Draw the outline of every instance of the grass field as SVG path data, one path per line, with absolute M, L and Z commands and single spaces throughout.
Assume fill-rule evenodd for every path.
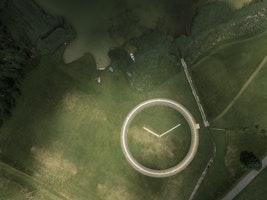
M 209 169 L 207 174 L 195 197 L 195 199 L 205 200 L 208 199 L 217 199 L 220 195 L 223 192 L 227 190 L 231 184 L 231 180 L 229 180 L 229 171 L 225 165 L 225 152 L 226 148 L 225 143 L 225 136 L 223 132 L 214 131 L 210 131 L 210 135 L 209 136 L 214 139 L 213 140 L 216 146 L 216 156 L 214 160 L 214 162 L 210 169 Z
M 237 170 L 238 165 L 225 166 L 225 154 L 230 156 L 228 148 L 236 144 L 237 150 L 231 158 L 227 156 L 227 161 L 235 159 L 239 151 L 250 141 L 250 150 L 257 148 L 258 142 L 253 135 L 252 139 L 245 139 L 243 144 L 235 143 L 240 139 L 233 139 L 234 135 L 230 135 L 225 138 L 224 133 L 213 132 L 203 128 L 200 129 L 200 137 L 199 150 L 194 160 L 185 171 L 173 177 L 162 179 L 157 179 L 145 177 L 131 168 L 123 156 L 120 146 L 120 129 L 124 118 L 134 105 L 150 98 L 161 97 L 173 99 L 181 103 L 189 109 L 199 123 L 201 119 L 187 82 L 183 73 L 179 73 L 149 92 L 136 94 L 129 86 L 122 72 L 115 67 L 115 73 L 94 70 L 94 59 L 88 53 L 82 58 L 70 64 L 64 64 L 61 58 L 64 49 L 60 49 L 57 53 L 43 57 L 39 68 L 30 73 L 23 83 L 23 94 L 19 100 L 12 119 L 5 124 L 1 130 L 0 142 L 1 154 L 10 160 L 13 165 L 1 164 L 1 184 L 4 191 L 0 197 L 6 199 L 25 199 L 29 196 L 35 199 L 164 199 L 188 199 L 198 179 L 211 156 L 213 147 L 212 143 L 213 137 L 216 144 L 217 152 L 214 164 L 209 171 L 197 194 L 197 199 L 213 199 L 230 185 L 231 170 Z M 228 113 L 214 125 L 240 128 L 246 125 L 244 121 L 251 122 L 246 116 L 258 116 L 257 120 L 260 129 L 265 127 L 263 114 L 259 113 L 265 105 L 260 104 L 256 101 L 263 101 L 265 88 L 264 73 L 267 68 L 263 67 L 259 74 L 242 95 L 248 95 L 237 100 L 234 106 L 237 110 L 230 109 Z M 134 137 L 136 146 L 132 143 L 132 147 L 136 149 L 135 155 L 148 165 L 165 168 L 178 161 L 164 158 L 173 153 L 180 160 L 186 150 L 180 147 L 189 140 L 189 136 L 181 133 L 179 138 L 166 135 L 166 140 L 161 143 L 153 143 L 152 148 L 156 149 L 163 148 L 158 154 L 148 148 L 153 140 L 148 136 Z M 176 115 L 169 110 L 151 110 L 145 111 L 135 123 L 140 127 L 149 125 L 160 132 L 173 125 Z M 244 108 L 251 102 L 257 105 L 253 111 Z M 162 163 L 157 161 L 158 155 L 165 159 L 166 166 L 158 166 Z M 168 118 L 157 117 L 156 112 L 163 113 L 168 113 Z M 94 78 L 101 74 L 102 81 L 99 85 Z M 260 141 L 263 145 L 267 136 L 262 136 Z M 263 148 L 256 152 L 262 155 L 266 149 Z M 250 98 L 255 95 L 262 96 L 261 98 Z M 239 113 L 238 118 L 232 113 Z M 145 150 L 149 154 L 142 154 Z M 142 151 L 138 151 L 140 145 Z M 22 168 L 24 172 L 17 170 Z M 144 121 L 143 117 L 148 120 Z
M 224 45 L 220 47 L 195 65 L 193 67 L 192 75 L 198 87 L 200 95 L 205 107 L 208 111 L 208 115 L 210 119 L 213 119 L 221 113 L 227 106 L 235 96 L 248 79 L 264 57 L 265 57 L 267 48 L 264 44 L 267 40 L 267 33 L 264 33 L 252 38 Z
M 171 74 L 169 79 L 146 93 L 137 93 L 129 86 L 124 74 L 114 65 L 115 72 L 94 70 L 99 63 L 106 63 L 107 50 L 114 44 L 108 38 L 105 20 L 118 11 L 109 11 L 108 5 L 103 11 L 101 2 L 88 10 L 85 3 L 54 1 L 39 1 L 54 13 L 66 16 L 73 24 L 77 32 L 77 38 L 64 49 L 62 48 L 53 55 L 43 56 L 40 66 L 29 74 L 23 83 L 22 92 L 12 118 L 1 128 L 0 141 L 0 199 L 68 199 L 143 200 L 181 200 L 187 200 L 212 154 L 214 140 L 217 151 L 215 160 L 197 194 L 196 198 L 205 200 L 214 199 L 231 185 L 231 180 L 242 166 L 236 161 L 241 150 L 251 150 L 261 157 L 266 151 L 267 136 L 263 133 L 267 129 L 266 122 L 265 101 L 267 97 L 265 75 L 267 70 L 265 65 L 229 111 L 221 118 L 211 123 L 213 127 L 227 128 L 227 133 L 214 131 L 203 128 L 200 115 L 186 79 L 183 73 Z M 132 108 L 142 101 L 155 97 L 167 98 L 177 101 L 184 105 L 201 125 L 199 148 L 195 158 L 186 170 L 170 178 L 158 179 L 146 177 L 133 170 L 124 157 L 120 145 L 120 131 L 124 118 Z M 219 115 L 232 100 L 250 76 L 266 54 L 267 32 L 253 38 L 223 45 L 192 67 L 192 74 L 205 108 L 211 119 Z M 182 159 L 188 148 L 190 136 L 182 118 L 168 109 L 147 109 L 134 120 L 129 133 L 129 144 L 136 158 L 146 165 L 155 168 L 167 168 Z M 153 26 L 158 16 L 172 8 L 162 8 L 157 3 L 154 15 L 146 19 L 148 13 L 144 6 L 133 9 L 148 27 Z M 143 126 L 159 132 L 163 132 L 176 124 L 177 119 L 181 120 L 181 126 L 160 141 L 145 132 Z M 188 16 L 186 23 L 179 26 L 183 32 L 191 19 Z M 247 127 L 251 130 L 258 130 L 245 135 L 242 130 Z M 104 13 L 97 20 L 94 16 L 100 10 Z M 97 83 L 96 78 L 100 74 L 102 83 Z M 63 56 L 69 64 L 64 64 L 62 57 Z M 169 117 L 160 117 L 165 114 Z
M 230 129 L 226 136 L 228 146 L 227 151 L 226 157 L 230 168 L 235 168 L 232 174 L 242 171 L 242 167 L 238 161 L 240 151 L 245 150 L 253 151 L 256 155 L 260 157 L 265 154 L 267 150 L 266 148 L 267 138 L 266 134 L 267 126 L 266 121 L 267 111 L 266 113 L 267 105 L 265 102 L 267 95 L 266 90 L 267 86 L 266 79 L 267 68 L 267 64 L 265 64 L 259 73 L 225 116 L 222 118 L 220 123 L 225 123 Z M 248 131 L 244 132 L 244 128 L 248 129 Z
M 238 9 L 242 8 L 245 4 L 252 2 L 252 0 L 237 0 L 233 1 L 229 0 L 222 0 L 224 1 L 234 8 L 234 9 Z
M 267 139 L 266 135 L 259 132 L 257 133 L 245 133 L 242 131 L 235 130 L 231 131 L 227 131 L 225 136 L 226 144 L 226 152 L 225 159 L 226 165 L 232 177 L 239 177 L 246 172 L 247 172 L 247 169 L 241 164 L 239 160 L 241 151 L 250 151 L 254 153 L 256 155 L 261 158 L 262 156 L 266 154 L 266 147 Z
M 242 193 L 235 198 L 235 200 L 251 200 L 255 199 L 260 200 L 264 200 L 267 192 L 266 182 L 267 174 L 267 169 L 264 169 L 259 176 L 256 177 L 245 189 Z
M 28 75 L 23 84 L 22 96 L 19 100 L 11 120 L 6 123 L 1 129 L 0 144 L 1 154 L 10 160 L 14 165 L 5 165 L 1 170 L 1 184 L 5 193 L 1 193 L 0 199 L 26 199 L 29 194 L 35 199 L 167 199 L 187 199 L 211 154 L 212 150 L 212 142 L 205 129 L 200 130 L 200 141 L 199 150 L 191 165 L 183 172 L 170 178 L 162 179 L 149 178 L 141 175 L 130 167 L 123 155 L 120 145 L 120 131 L 124 118 L 133 107 L 142 101 L 150 98 L 161 97 L 168 98 L 178 101 L 188 108 L 199 122 L 200 117 L 184 75 L 180 73 L 150 92 L 136 95 L 130 88 L 123 74 L 115 68 L 115 73 L 95 71 L 93 59 L 89 54 L 79 60 L 67 65 L 61 61 L 63 49 L 54 54 L 43 57 L 40 66 Z M 172 125 L 158 117 L 154 119 L 155 123 L 167 126 Z M 101 84 L 97 83 L 95 79 L 99 74 L 100 73 L 102 80 Z M 176 143 L 181 144 L 180 138 L 176 138 Z M 15 169 L 24 169 L 25 173 Z
M 234 183 L 246 170 L 241 164 L 239 160 L 240 152 L 245 150 L 254 152 L 257 156 L 261 158 L 266 154 L 267 150 L 266 145 L 267 141 L 266 128 L 267 128 L 266 119 L 267 114 L 266 112 L 267 84 L 266 80 L 267 66 L 266 62 L 263 62 L 266 55 L 266 46 L 264 45 L 267 39 L 267 33 L 263 33 L 252 38 L 223 45 L 192 67 L 193 77 L 198 88 L 201 99 L 209 115 L 209 119 L 212 127 L 226 129 L 225 132 L 214 131 L 214 138 L 218 140 L 220 144 L 224 146 L 224 152 L 219 156 L 221 161 L 221 170 L 224 162 L 227 168 L 229 180 L 225 179 L 224 186 Z M 257 68 L 259 70 L 233 103 L 224 115 L 219 115 L 230 103 L 249 79 Z M 206 182 L 212 183 L 207 176 Z M 224 190 L 228 187 L 223 187 L 220 189 Z M 218 178 L 219 169 L 218 167 L 217 176 Z M 259 196 L 258 199 L 264 199 Z

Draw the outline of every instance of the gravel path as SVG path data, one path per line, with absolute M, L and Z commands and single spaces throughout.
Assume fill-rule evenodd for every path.
M 200 112 L 203 120 L 204 126 L 207 127 L 209 126 L 209 123 L 206 117 L 206 115 L 203 108 L 202 103 L 201 105 L 200 100 L 198 96 L 194 86 L 193 83 L 191 76 L 188 70 L 187 65 L 184 59 L 185 58 L 181 58 L 181 62 L 184 69 L 185 74 L 189 84 L 191 88 L 191 90 L 198 106 Z

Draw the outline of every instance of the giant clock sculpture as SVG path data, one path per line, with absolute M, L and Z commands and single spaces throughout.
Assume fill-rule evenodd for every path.
M 134 169 L 143 174 L 147 176 L 155 177 L 159 178 L 168 177 L 176 174 L 180 172 L 188 166 L 193 159 L 197 151 L 199 139 L 198 133 L 199 125 L 195 121 L 193 117 L 189 111 L 183 106 L 177 102 L 168 99 L 156 98 L 158 99 L 153 99 L 142 102 L 132 109 L 126 117 L 123 124 L 121 131 L 121 146 L 125 157 L 128 162 Z M 171 108 L 180 113 L 184 117 L 188 124 L 190 128 L 191 140 L 189 150 L 186 155 L 181 162 L 174 166 L 170 168 L 161 170 L 157 170 L 149 168 L 139 163 L 133 156 L 128 145 L 127 140 L 127 136 L 130 124 L 139 112 L 148 107 L 155 106 L 166 106 Z M 179 123 L 169 128 L 166 131 L 159 133 L 151 128 L 148 128 L 144 126 L 142 127 L 147 134 L 151 134 L 155 137 L 162 139 L 165 135 L 170 134 L 176 129 L 178 129 L 181 124 Z

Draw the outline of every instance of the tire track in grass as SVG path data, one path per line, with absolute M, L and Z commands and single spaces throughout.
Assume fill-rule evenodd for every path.
M 55 197 L 58 199 L 63 200 L 67 200 L 71 199 L 67 197 L 63 194 L 57 191 L 50 186 L 44 182 L 40 180 L 39 180 L 35 177 L 33 177 L 14 168 L 9 165 L 6 164 L 1 161 L 0 162 L 0 168 L 5 170 L 9 172 L 16 177 L 19 177 L 37 185 L 35 185 L 38 189 L 42 189 L 41 188 L 49 192 L 53 197 L 54 199 Z
M 261 62 L 257 67 L 256 69 L 251 75 L 242 87 L 234 98 L 229 104 L 223 111 L 223 112 L 216 117 L 214 121 L 215 121 L 223 117 L 233 105 L 239 98 L 243 93 L 245 90 L 254 79 L 258 73 L 260 71 L 267 61 L 267 55 L 266 55 Z

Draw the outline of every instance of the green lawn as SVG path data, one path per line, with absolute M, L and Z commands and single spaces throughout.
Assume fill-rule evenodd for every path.
M 214 142 L 216 146 L 216 155 L 213 164 L 210 168 L 197 193 L 195 197 L 195 199 L 205 200 L 208 199 L 217 199 L 220 195 L 222 193 L 230 187 L 231 183 L 229 179 L 229 172 L 225 165 L 225 141 L 224 132 L 216 131 L 210 131 L 209 137 L 212 137 Z
M 232 170 L 240 170 L 240 165 L 235 164 L 240 151 L 246 147 L 261 156 L 266 152 L 266 148 L 257 146 L 267 144 L 266 134 L 241 136 L 233 135 L 242 131 L 244 127 L 253 127 L 257 126 L 260 132 L 266 129 L 265 106 L 264 102 L 267 94 L 265 76 L 267 67 L 263 67 L 259 73 L 229 111 L 229 112 L 211 125 L 228 129 L 227 135 L 203 128 L 199 112 L 184 74 L 178 73 L 149 92 L 139 93 L 132 89 L 123 73 L 114 64 L 115 72 L 103 71 L 96 71 L 93 57 L 89 54 L 70 64 L 64 64 L 62 60 L 63 48 L 52 55 L 43 56 L 40 66 L 29 74 L 23 83 L 22 95 L 19 99 L 12 118 L 1 128 L 0 143 L 1 155 L 10 161 L 1 164 L 1 173 L 0 182 L 2 199 L 26 199 L 30 197 L 37 199 L 131 199 L 188 199 L 196 183 L 212 154 L 214 138 L 217 149 L 216 158 L 197 194 L 196 199 L 214 199 L 231 185 L 233 174 Z M 181 103 L 190 111 L 201 126 L 199 148 L 195 158 L 186 170 L 170 178 L 158 179 L 146 177 L 133 170 L 124 157 L 120 145 L 120 131 L 124 118 L 133 107 L 142 101 L 155 97 L 169 98 Z M 186 126 L 182 126 L 160 142 L 156 141 L 148 137 L 134 137 L 134 130 L 130 144 L 135 156 L 147 165 L 153 167 L 165 168 L 178 162 L 185 155 L 190 136 L 186 134 L 187 130 Z M 133 127 L 151 126 L 161 132 L 176 123 L 180 116 L 167 109 L 149 109 L 133 122 Z M 251 50 L 249 41 L 254 45 L 263 35 L 237 44 Z M 214 57 L 210 56 L 205 61 L 193 67 L 194 71 L 205 68 Z M 230 45 L 212 54 L 224 60 Z M 251 66 L 258 65 L 263 57 L 257 56 L 248 58 L 246 63 L 255 63 Z M 238 72 L 236 76 L 244 75 L 248 76 L 253 71 L 247 66 L 243 72 Z M 196 84 L 199 90 L 210 94 L 209 87 L 199 88 L 200 80 L 196 78 Z M 99 74 L 102 79 L 101 85 L 97 83 L 95 79 Z M 242 85 L 233 80 L 234 76 L 228 76 L 230 82 Z M 236 57 L 240 56 L 237 50 L 233 48 Z M 230 101 L 234 93 L 231 89 L 232 96 L 226 93 Z M 160 117 L 162 113 L 168 113 L 166 118 Z M 233 147 L 237 148 L 233 154 L 229 149 Z M 228 52 L 229 58 L 234 59 L 232 55 Z M 158 158 L 162 159 L 164 163 L 159 162 Z M 216 103 L 221 105 L 224 100 Z M 235 161 L 229 166 L 231 160 Z M 232 86 L 233 90 L 239 89 Z
M 267 96 L 267 84 L 266 80 L 267 64 L 265 63 L 243 92 L 226 113 L 218 118 L 214 119 L 217 116 L 224 110 L 233 99 L 244 84 L 261 62 L 266 55 L 266 47 L 267 33 L 263 33 L 255 37 L 234 43 L 233 42 L 220 47 L 194 66 L 192 66 L 192 73 L 202 101 L 211 121 L 211 127 L 226 129 L 226 132 L 219 132 L 214 131 L 215 141 L 217 137 L 219 143 L 223 149 L 219 155 L 220 165 L 214 176 L 217 176 L 219 181 L 223 177 L 228 176 L 228 179 L 221 180 L 225 182 L 218 191 L 220 193 L 236 181 L 247 171 L 241 164 L 239 160 L 240 152 L 245 150 L 254 152 L 257 156 L 261 158 L 266 155 L 267 149 L 266 145 L 267 141 L 267 134 L 266 136 L 267 124 L 266 122 L 267 118 L 267 106 L 266 102 Z M 211 185 L 209 187 L 216 187 L 216 184 L 212 184 L 213 179 L 209 180 L 209 174 L 203 184 Z M 225 173 L 222 171 L 224 163 L 228 172 L 223 176 L 218 176 Z M 260 195 L 257 199 L 264 199 Z M 200 189 L 200 195 L 201 191 L 206 189 Z M 213 168 L 210 173 L 212 174 Z
M 237 200 L 255 200 L 253 199 L 261 200 L 265 200 L 266 198 L 267 189 L 266 185 L 267 173 L 267 169 L 264 169 L 241 193 L 234 199 Z
M 259 64 L 266 54 L 267 47 L 264 45 L 267 41 L 267 32 L 255 37 L 241 41 L 224 45 L 220 47 L 209 55 L 193 66 L 192 74 L 199 91 L 200 96 L 205 108 L 207 109 L 208 115 L 210 120 L 219 115 L 227 106 L 235 96 Z
M 107 71 L 95 71 L 93 59 L 90 55 L 86 55 L 81 59 L 71 64 L 65 65 L 61 60 L 63 49 L 52 55 L 43 56 L 39 67 L 28 75 L 23 84 L 22 95 L 19 99 L 12 118 L 1 128 L 0 143 L 1 154 L 13 163 L 15 168 L 6 166 L 2 171 L 0 183 L 5 191 L 3 199 L 26 199 L 27 195 L 31 195 L 36 199 L 134 199 L 178 199 L 187 199 L 211 154 L 212 148 L 212 142 L 205 129 L 200 129 L 200 141 L 199 150 L 191 165 L 183 172 L 173 177 L 162 179 L 156 179 L 143 176 L 130 167 L 123 155 L 120 145 L 120 131 L 124 118 L 133 107 L 142 101 L 156 97 L 169 98 L 177 101 L 186 106 L 196 119 L 200 123 L 200 116 L 183 72 L 176 75 L 155 89 L 147 93 L 136 93 L 131 90 L 125 77 L 116 67 L 114 74 Z M 154 122 L 168 126 L 170 121 L 156 117 Z M 170 138 L 170 144 L 175 145 L 175 143 L 181 144 L 180 137 Z M 95 79 L 100 74 L 103 81 L 99 85 Z M 26 174 L 16 170 L 21 168 L 25 170 Z M 22 192 L 21 186 L 28 192 Z M 6 177 L 2 174 L 12 174 Z M 20 186 L 14 188 L 12 184 Z
M 267 73 L 267 64 L 265 64 L 259 73 L 247 88 L 244 92 L 225 116 L 217 122 L 223 124 L 228 127 L 229 131 L 226 135 L 227 145 L 226 158 L 228 167 L 233 169 L 232 174 L 239 174 L 243 171 L 242 166 L 238 160 L 240 152 L 246 150 L 254 152 L 259 158 L 266 154 L 267 150 L 266 144 L 267 142 L 267 134 L 266 136 L 267 124 L 266 122 L 267 118 L 267 106 L 266 102 L 267 96 L 267 85 L 266 78 L 265 74 Z
M 226 132 L 226 152 L 225 161 L 228 168 L 230 172 L 231 176 L 235 177 L 235 179 L 238 178 L 248 171 L 246 169 L 239 161 L 240 157 L 240 153 L 243 151 L 250 151 L 260 158 L 264 156 L 266 154 L 267 148 L 266 149 L 267 138 L 266 134 L 256 133 L 245 133 L 242 131 L 234 130 L 230 130 Z
M 213 199 L 230 185 L 229 181 L 232 176 L 229 165 L 225 166 L 225 154 L 229 155 L 228 148 L 237 144 L 238 151 L 232 155 L 236 157 L 245 144 L 239 145 L 233 137 L 224 137 L 224 133 L 211 132 L 203 127 L 199 113 L 184 74 L 179 73 L 149 92 L 145 93 L 137 93 L 129 87 L 128 82 L 123 73 L 114 64 L 115 70 L 114 74 L 107 71 L 95 71 L 93 57 L 87 54 L 82 58 L 70 64 L 63 64 L 62 59 L 63 48 L 53 55 L 44 56 L 39 67 L 28 75 L 23 84 L 23 94 L 20 98 L 11 120 L 4 125 L 1 130 L 0 143 L 1 153 L 13 163 L 16 163 L 15 168 L 26 168 L 27 174 L 22 173 L 11 168 L 5 167 L 2 174 L 11 174 L 1 176 L 1 182 L 5 191 L 3 198 L 21 198 L 31 194 L 35 199 L 89 199 L 167 199 L 188 199 L 196 183 L 212 154 L 212 137 L 216 144 L 217 152 L 214 164 L 210 169 L 197 194 L 198 199 Z M 173 177 L 162 179 L 156 179 L 143 176 L 130 167 L 123 155 L 120 146 L 120 131 L 124 118 L 133 107 L 142 101 L 157 97 L 170 98 L 183 104 L 201 124 L 199 150 L 191 165 L 183 172 Z M 153 139 L 136 137 L 130 145 L 133 149 L 134 155 L 148 166 L 164 168 L 176 163 L 185 155 L 190 136 L 186 134 L 186 126 L 172 133 L 178 133 L 166 137 L 162 143 L 153 143 Z M 265 98 L 265 89 L 264 73 L 267 67 L 263 67 L 260 72 L 242 95 L 234 105 L 237 110 L 230 109 L 224 117 L 212 125 L 235 128 L 246 126 L 251 120 L 244 116 L 253 116 L 258 122 L 260 129 L 265 127 L 264 118 L 265 114 L 260 114 L 263 105 L 258 103 Z M 179 116 L 171 111 L 162 109 L 149 109 L 132 123 L 140 127 L 149 125 L 161 132 L 176 123 Z M 265 135 L 261 140 L 246 139 L 245 142 L 250 142 L 251 149 L 256 148 L 258 141 L 263 143 L 267 140 Z M 264 153 L 265 147 L 256 151 L 260 157 Z M 101 85 L 97 83 L 95 79 L 99 74 L 102 79 Z M 159 117 L 158 113 L 168 113 L 166 118 Z M 253 111 L 244 108 L 255 104 Z M 161 157 L 164 161 L 164 165 L 155 158 Z M 192 68 L 196 70 L 201 67 L 205 68 L 206 64 Z M 230 165 L 236 170 L 240 166 Z M 21 187 L 26 188 L 27 192 L 22 192 Z M 150 149 L 163 149 L 157 152 Z M 250 98 L 256 94 L 257 98 Z M 233 159 L 227 156 L 228 161 Z M 199 82 L 195 81 L 198 87 Z
M 40 66 L 29 74 L 23 82 L 22 91 L 12 118 L 1 128 L 0 145 L 1 160 L 0 165 L 0 199 L 63 199 L 148 200 L 179 200 L 188 199 L 193 189 L 212 154 L 214 139 L 217 149 L 216 158 L 197 194 L 196 199 L 208 200 L 216 198 L 229 184 L 231 168 L 238 169 L 238 165 L 225 166 L 225 156 L 229 155 L 229 147 L 236 145 L 238 150 L 233 155 L 234 160 L 241 149 L 249 142 L 252 150 L 256 148 L 260 157 L 264 154 L 265 148 L 257 149 L 259 139 L 255 140 L 246 138 L 244 144 L 239 144 L 237 138 L 208 130 L 203 126 L 199 112 L 186 79 L 184 73 L 171 74 L 169 79 L 146 93 L 138 93 L 130 87 L 125 75 L 114 65 L 115 73 L 95 70 L 96 63 L 91 54 L 86 54 L 81 58 L 69 64 L 63 64 L 62 55 L 68 61 L 81 56 L 85 52 L 91 52 L 96 59 L 105 57 L 112 42 L 106 40 L 107 36 L 106 29 L 102 30 L 110 13 L 106 12 L 103 17 L 96 20 L 92 17 L 100 10 L 84 6 L 80 16 L 80 7 L 72 7 L 77 13 L 67 13 L 73 4 L 64 4 L 61 8 L 62 2 L 57 1 L 58 9 L 48 2 L 46 6 L 51 12 L 68 16 L 77 31 L 77 38 L 67 48 L 67 52 L 61 49 L 52 55 L 43 56 Z M 155 97 L 169 98 L 181 103 L 190 111 L 201 126 L 199 148 L 195 158 L 186 170 L 170 178 L 158 179 L 146 177 L 135 171 L 127 162 L 123 155 L 120 145 L 120 131 L 124 118 L 133 107 L 142 101 Z M 267 32 L 253 38 L 220 47 L 193 67 L 192 75 L 206 110 L 211 118 L 216 117 L 230 102 L 266 54 Z M 146 165 L 157 168 L 166 168 L 182 159 L 187 150 L 190 137 L 187 126 L 182 126 L 160 142 L 143 135 L 135 136 L 135 126 L 141 127 L 137 134 L 143 131 L 142 126 L 151 126 L 161 132 L 176 124 L 179 118 L 184 125 L 185 121 L 171 111 L 151 109 L 138 117 L 130 129 L 130 145 L 135 156 Z M 240 131 L 243 127 L 259 125 L 260 129 L 266 129 L 265 117 L 266 83 L 262 70 L 245 92 L 224 117 L 211 125 Z M 153 24 L 154 16 L 149 19 L 145 17 L 149 13 L 143 7 L 133 11 L 150 22 L 141 22 Z M 158 113 L 168 113 L 166 118 L 159 117 Z M 102 81 L 99 85 L 95 79 L 100 75 Z M 264 144 L 267 136 L 263 135 L 260 144 Z M 104 34 L 97 34 L 91 30 L 98 30 Z M 172 8 L 161 8 L 163 12 Z M 186 29 L 183 23 L 181 32 Z M 228 161 L 233 159 L 227 156 Z M 109 9 L 105 8 L 103 13 Z

